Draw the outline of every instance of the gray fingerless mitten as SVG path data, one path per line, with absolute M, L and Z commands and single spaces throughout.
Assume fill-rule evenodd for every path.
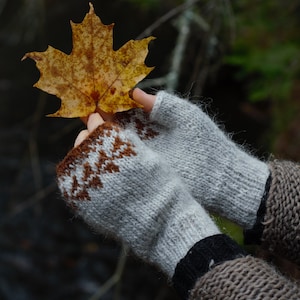
M 124 241 L 129 244 L 137 255 L 146 260 L 156 264 L 171 277 L 178 262 L 196 242 L 206 237 L 219 233 L 218 229 L 203 209 L 191 196 L 177 175 L 173 173 L 163 160 L 140 140 L 136 134 L 127 130 L 123 131 L 113 123 L 108 123 L 99 127 L 81 144 L 70 151 L 66 157 L 57 167 L 57 175 L 59 188 L 66 201 L 86 223 L 99 233 L 108 234 Z
M 216 125 L 199 107 L 165 92 L 159 92 L 153 109 L 149 117 L 140 110 L 135 110 L 127 115 L 127 119 L 121 118 L 121 123 L 127 128 L 134 129 L 150 148 L 162 155 L 171 166 L 184 180 L 194 197 L 208 209 L 215 211 L 249 229 L 254 225 L 257 213 L 264 191 L 269 172 L 267 165 L 249 154 L 238 146 L 227 136 Z

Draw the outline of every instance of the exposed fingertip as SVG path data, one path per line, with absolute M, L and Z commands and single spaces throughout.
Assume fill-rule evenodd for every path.
M 147 94 L 144 91 L 139 88 L 136 88 L 132 89 L 129 93 L 130 97 L 134 100 L 138 102 L 139 99 L 145 94 Z
M 76 147 L 80 145 L 88 136 L 89 134 L 88 130 L 82 130 L 78 135 L 74 143 L 74 147 Z
M 133 100 L 137 102 L 143 106 L 144 111 L 148 112 L 152 112 L 151 111 L 154 105 L 156 98 L 156 96 L 151 94 L 149 94 L 138 88 L 135 88 L 132 93 Z
M 92 113 L 89 117 L 87 123 L 87 128 L 89 133 L 93 132 L 96 128 L 104 123 L 104 121 L 102 117 L 101 117 L 99 113 Z

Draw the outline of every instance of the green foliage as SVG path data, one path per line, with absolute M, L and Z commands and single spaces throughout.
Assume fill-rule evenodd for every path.
M 157 8 L 160 3 L 160 0 L 126 0 L 129 2 L 133 4 L 138 6 L 140 9 L 145 10 L 154 9 L 152 8 Z
M 240 245 L 243 245 L 243 229 L 239 226 L 231 221 L 218 215 L 212 214 L 211 216 L 219 228 L 221 232 L 229 236 L 234 240 Z
M 299 58 L 300 50 L 300 35 L 297 29 L 297 21 L 296 8 L 292 7 L 287 7 L 286 1 L 273 1 L 269 0 L 263 1 L 252 1 L 241 1 L 236 8 L 236 19 L 237 37 L 233 45 L 232 52 L 225 60 L 228 63 L 240 67 L 240 71 L 238 75 L 240 79 L 246 79 L 250 81 L 249 88 L 249 99 L 252 101 L 270 100 L 275 101 L 285 100 L 290 96 L 291 90 L 300 70 Z
M 249 99 L 252 101 L 257 101 L 269 99 L 278 100 L 288 98 L 299 71 L 299 67 L 297 59 L 300 53 L 299 46 L 292 43 L 285 44 L 278 44 L 268 48 L 260 48 L 258 47 L 252 50 L 249 48 L 245 51 L 239 51 L 234 53 L 226 59 L 227 63 L 241 67 L 240 72 L 237 74 L 240 79 L 250 78 L 249 91 Z
M 265 101 L 267 100 L 270 108 L 271 123 L 264 139 L 270 151 L 275 151 L 276 140 L 288 127 L 299 111 L 293 98 L 295 89 L 299 80 L 300 68 L 300 33 L 299 29 L 300 23 L 298 18 L 300 6 L 297 1 L 288 2 L 283 0 L 268 0 L 260 1 L 244 0 L 235 3 L 233 8 L 235 20 L 236 37 L 232 45 L 231 52 L 225 59 L 225 63 L 236 66 L 238 66 L 237 79 L 243 83 L 247 90 L 248 96 L 248 100 L 252 102 Z

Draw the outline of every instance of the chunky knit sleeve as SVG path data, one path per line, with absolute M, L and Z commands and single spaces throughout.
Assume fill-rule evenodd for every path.
M 242 299 L 246 300 L 291 299 L 300 299 L 300 287 L 294 282 L 286 278 L 273 267 L 261 259 L 255 258 L 247 254 L 243 249 L 227 236 L 221 234 L 209 237 L 198 242 L 177 265 L 173 279 L 174 286 L 182 297 L 182 299 L 197 300 L 229 300 Z
M 262 244 L 263 248 L 278 256 L 283 257 L 295 263 L 300 264 L 300 165 L 289 161 L 281 161 L 275 160 L 269 163 L 270 172 L 270 176 L 267 182 L 265 192 L 257 214 L 257 219 L 253 228 L 245 231 L 245 244 Z
M 300 299 L 300 290 L 297 284 L 289 280 L 279 273 L 271 266 L 264 261 L 250 256 L 247 256 L 228 261 L 216 266 L 199 279 L 190 293 L 189 300 L 212 300 L 210 299 L 223 300 L 237 299 L 252 300 L 254 299 L 259 300 L 284 299 L 294 300 Z
M 263 222 L 264 228 L 262 234 L 262 245 L 272 252 L 282 256 L 300 265 L 300 165 L 287 161 L 276 161 L 276 160 L 270 163 L 271 177 L 272 178 L 270 188 L 266 202 L 265 214 Z

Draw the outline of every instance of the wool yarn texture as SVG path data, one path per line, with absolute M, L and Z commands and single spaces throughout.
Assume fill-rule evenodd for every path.
M 231 140 L 200 107 L 188 101 L 162 91 L 158 93 L 154 106 L 150 115 L 145 113 L 140 109 L 133 110 L 129 112 L 118 114 L 118 121 L 123 127 L 135 131 L 145 143 L 149 147 L 163 157 L 179 176 L 181 176 L 196 200 L 208 209 L 216 212 L 236 222 L 245 228 L 250 228 L 255 224 L 256 214 L 265 190 L 265 185 L 270 173 L 267 164 L 254 157 Z
M 77 147 L 71 150 L 64 159 L 57 167 L 57 174 L 58 186 L 68 205 L 96 232 L 112 236 L 127 243 L 140 258 L 158 265 L 171 278 L 179 260 L 184 257 L 190 248 L 198 241 L 206 237 L 219 233 L 218 229 L 202 207 L 195 201 L 182 181 L 163 159 L 152 150 L 140 139 L 136 133 L 129 130 L 121 130 L 115 123 L 105 123 L 100 126 L 84 141 Z

